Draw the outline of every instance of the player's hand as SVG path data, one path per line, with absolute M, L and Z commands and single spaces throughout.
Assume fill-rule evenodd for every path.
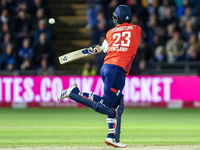
M 107 53 L 108 49 L 109 46 L 107 41 L 105 39 L 103 43 L 102 42 L 101 50 L 105 53 Z
M 98 50 L 96 46 L 92 46 L 88 48 L 89 53 L 94 54 L 94 53 L 98 53 Z

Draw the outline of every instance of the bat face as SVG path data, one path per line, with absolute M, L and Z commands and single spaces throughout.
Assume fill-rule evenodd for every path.
M 88 48 L 77 50 L 73 52 L 63 55 L 58 58 L 61 65 L 62 64 L 68 63 L 74 61 L 78 59 L 80 59 L 84 57 L 86 57 L 92 54 L 96 54 L 101 52 L 101 49 L 99 45 L 95 45 L 97 46 L 93 46 Z

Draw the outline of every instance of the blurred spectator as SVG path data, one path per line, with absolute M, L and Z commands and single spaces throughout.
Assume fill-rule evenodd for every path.
M 176 61 L 184 60 L 185 49 L 184 49 L 183 45 L 184 41 L 180 38 L 180 36 L 178 32 L 174 32 L 173 34 L 173 38 L 167 41 L 166 47 L 167 61 L 170 63 L 172 63 Z
M 3 70 L 12 70 L 16 68 L 16 53 L 13 52 L 13 47 L 12 45 L 8 45 L 6 48 L 6 53 L 2 54 L 2 56 L 0 58 L 0 69 Z
M 54 71 L 53 66 L 48 63 L 47 59 L 43 58 L 41 61 L 41 64 L 37 71 L 37 75 L 42 75 L 46 76 L 50 75 L 54 75 Z
M 149 57 L 153 57 L 155 52 L 155 50 L 160 44 L 159 37 L 155 35 L 153 38 L 153 43 L 150 47 Z
M 26 60 L 25 58 L 20 66 L 20 69 L 23 70 L 31 70 L 32 69 L 31 66 L 31 60 L 28 58 L 26 58 Z
M 189 61 L 200 61 L 200 52 L 195 45 L 191 45 L 188 49 L 187 52 L 186 59 Z
M 197 36 L 195 34 L 191 34 L 190 38 L 189 36 L 188 42 L 187 40 L 184 44 L 184 48 L 187 49 L 192 45 L 195 45 L 197 50 L 199 48 L 200 48 L 198 44 Z
M 30 10 L 32 16 L 35 17 L 36 14 L 35 14 L 39 8 L 43 8 L 45 11 L 45 13 L 48 17 L 50 15 L 49 11 L 45 4 L 45 2 L 44 4 L 42 0 L 33 0 L 33 3 L 31 3 L 30 8 L 31 12 Z
M 0 23 L 1 27 L 4 23 L 7 23 L 11 28 L 12 22 L 8 9 L 7 11 L 7 9 L 3 9 L 1 13 L 0 19 Z
M 96 25 L 97 21 L 97 16 L 100 10 L 101 12 L 102 8 L 102 5 L 100 4 L 102 0 L 86 0 L 86 2 L 88 5 L 87 14 L 86 12 L 87 19 L 87 23 L 86 28 L 92 28 Z
M 155 50 L 154 56 L 151 58 L 151 61 L 156 62 L 165 62 L 166 61 L 165 50 L 164 52 L 164 47 L 160 45 L 161 46 L 158 46 Z
M 171 9 L 172 16 L 175 17 L 176 15 L 176 11 L 175 13 L 176 9 L 175 6 L 171 5 L 170 4 L 170 0 L 162 0 L 162 6 L 161 4 L 158 8 L 158 17 L 159 21 L 163 21 L 166 17 L 166 11 L 167 7 L 170 7 Z
M 47 59 L 47 62 L 51 64 L 52 66 L 54 63 L 54 58 L 55 58 L 54 54 L 55 52 L 52 46 L 48 40 L 47 42 L 46 35 L 47 34 L 42 33 L 41 35 L 40 33 L 39 42 L 36 43 L 34 47 L 34 51 L 33 62 L 35 67 L 36 67 L 41 64 L 41 60 L 43 59 Z
M 136 16 L 140 16 L 140 18 L 139 18 L 142 22 L 146 22 L 148 17 L 148 14 L 147 9 L 142 7 L 138 2 L 138 0 L 130 0 L 130 7 L 132 14 Z
M 30 40 L 28 39 L 24 39 L 22 45 L 22 47 L 20 47 L 18 55 L 19 55 L 19 61 L 20 67 L 22 70 L 26 70 L 30 69 L 30 63 L 33 56 L 33 50 L 30 46 Z
M 9 33 L 9 27 L 7 23 L 4 23 L 2 26 L 2 28 L 0 32 L 0 41 L 3 41 L 5 34 Z
M 30 18 L 27 13 L 23 10 L 20 10 L 15 21 L 15 28 L 16 36 L 18 40 L 19 45 L 21 45 L 22 41 L 24 38 L 28 38 L 30 35 L 31 29 L 32 29 L 31 25 Z
M 6 47 L 9 45 L 13 45 L 12 46 L 14 50 L 16 46 L 14 41 L 12 41 L 10 33 L 6 33 L 4 37 L 3 43 L 2 41 L 0 44 L 0 54 L 3 53 L 7 52 L 6 51 Z
M 187 22 L 186 24 L 186 28 L 183 30 L 182 35 L 183 40 L 188 41 L 191 35 L 194 34 L 193 30 L 193 26 L 192 22 Z
M 33 21 L 33 27 L 34 25 L 33 29 L 36 29 L 38 24 L 39 20 L 43 19 L 47 20 L 47 16 L 46 18 L 44 10 L 43 8 L 39 8 L 36 13 L 36 16 L 34 17 L 32 23 Z
M 32 58 L 33 54 L 33 50 L 30 46 L 30 40 L 28 39 L 24 39 L 22 45 L 22 47 L 20 47 L 19 52 L 19 56 L 21 59 Z
M 162 67 L 159 63 L 167 62 L 166 61 L 166 57 L 165 53 L 164 46 L 160 46 L 162 45 L 158 46 L 155 50 L 155 52 L 153 56 L 149 61 L 149 63 L 153 65 L 155 68 L 155 72 L 161 72 L 162 68 Z M 152 66 L 151 68 L 153 68 Z
M 190 6 L 189 4 L 189 0 L 182 0 L 183 4 L 180 6 L 178 6 L 177 11 L 177 17 L 179 18 L 185 13 L 185 9 L 188 7 L 192 8 L 190 9 L 192 10 L 190 10 L 192 15 L 194 15 L 195 9 L 191 7 Z M 179 2 L 177 1 L 182 2 L 180 0 L 176 0 L 175 2 Z
M 168 40 L 171 39 L 175 30 L 175 25 L 173 24 L 169 24 L 167 27 L 167 29 L 164 36 L 164 42 L 165 40 L 164 46 Z
M 99 12 L 97 18 L 97 23 L 92 29 L 92 45 L 96 45 L 100 44 L 100 40 L 101 36 L 106 34 L 106 20 L 104 16 L 103 12 Z
M 185 9 L 185 13 L 182 17 L 181 15 L 179 26 L 182 30 L 183 29 L 186 27 L 186 23 L 188 22 L 192 22 L 190 23 L 194 24 L 196 23 L 196 18 L 194 15 L 193 17 L 191 13 L 191 9 L 192 8 L 188 7 Z
M 194 34 L 192 34 L 189 39 L 188 42 L 188 44 L 189 46 L 197 44 L 197 36 Z
M 157 22 L 156 21 L 157 17 L 156 14 L 151 14 L 149 20 L 147 24 L 148 39 L 148 44 L 151 45 L 153 41 L 153 38 L 155 34 L 155 30 L 157 26 Z
M 46 36 L 46 40 L 49 41 L 50 40 L 52 36 L 52 32 L 47 26 L 47 21 L 45 19 L 41 19 L 41 21 L 40 19 L 38 23 L 38 27 L 34 32 L 34 38 L 35 42 L 39 41 L 39 38 L 42 33 L 44 33 Z
M 158 19 L 161 21 L 163 21 L 166 16 L 166 8 L 169 7 L 169 1 L 167 0 L 163 0 L 162 3 L 163 4 L 158 7 Z
M 177 20 L 176 17 L 172 16 L 172 12 L 170 7 L 168 7 L 164 10 L 166 10 L 166 14 L 164 18 L 161 22 L 161 26 L 165 28 L 170 24 L 172 24 L 176 25 Z
M 85 64 L 83 70 L 82 68 L 82 72 L 81 75 L 84 76 L 93 76 L 97 74 L 96 67 L 94 66 L 92 61 L 87 61 Z

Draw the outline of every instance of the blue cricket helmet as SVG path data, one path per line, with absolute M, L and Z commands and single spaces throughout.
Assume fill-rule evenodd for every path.
M 130 23 L 132 19 L 132 14 L 130 8 L 126 5 L 119 5 L 115 10 L 113 13 L 113 20 L 114 24 L 121 24 L 125 22 L 126 22 Z

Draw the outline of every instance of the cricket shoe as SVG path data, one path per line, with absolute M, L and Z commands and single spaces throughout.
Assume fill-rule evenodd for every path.
M 120 148 L 126 148 L 127 146 L 127 145 L 120 142 L 117 143 L 117 141 L 116 143 L 114 138 L 106 138 L 104 142 L 108 145 Z
M 75 84 L 71 85 L 68 89 L 64 90 L 58 95 L 57 100 L 59 101 L 65 98 L 69 98 L 69 95 L 73 89 L 77 87 L 77 86 L 78 85 Z

